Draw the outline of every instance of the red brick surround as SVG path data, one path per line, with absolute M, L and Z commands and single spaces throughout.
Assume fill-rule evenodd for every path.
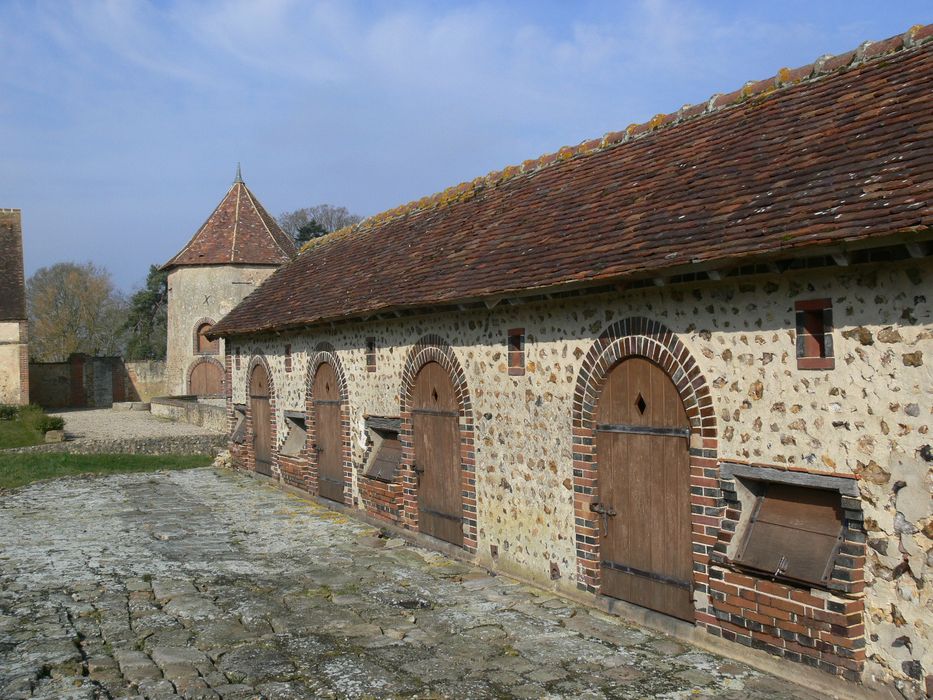
M 838 675 L 858 681 L 865 662 L 865 630 L 863 618 L 864 604 L 863 599 L 839 599 L 818 597 L 804 589 L 747 575 L 715 565 L 710 570 L 711 609 L 716 622 L 707 622 L 706 629 L 712 634 Z
M 344 479 L 344 503 L 350 506 L 353 480 L 353 469 L 351 453 L 348 385 L 343 367 L 333 347 L 328 343 L 319 343 L 309 361 L 306 384 L 307 439 L 300 458 L 292 461 L 305 466 L 303 484 L 295 484 L 315 494 L 319 494 L 318 465 L 310 456 L 312 452 L 310 446 L 317 443 L 317 429 L 314 419 L 315 413 L 312 409 L 312 392 L 316 372 L 322 364 L 329 364 L 333 369 L 337 379 L 340 402 L 340 413 L 342 456 Z
M 242 456 L 240 466 L 250 471 L 255 471 L 254 433 L 251 403 L 249 396 L 249 378 L 256 365 L 262 364 L 267 372 L 269 380 L 271 427 L 270 439 L 272 447 L 273 473 L 278 465 L 277 452 L 277 430 L 275 417 L 276 413 L 275 409 L 276 395 L 273 376 L 267 360 L 262 351 L 255 349 L 247 368 L 246 379 L 246 442 L 236 451 Z M 232 403 L 228 412 L 232 433 L 234 417 Z
M 474 427 L 472 404 L 464 372 L 451 347 L 443 338 L 435 335 L 427 335 L 419 340 L 410 351 L 402 374 L 401 403 L 400 409 L 401 427 L 399 437 L 402 448 L 402 457 L 397 481 L 401 486 L 400 522 L 404 527 L 418 531 L 418 501 L 416 473 L 413 468 L 414 460 L 412 432 L 411 395 L 418 372 L 426 364 L 433 361 L 441 365 L 448 373 L 453 383 L 459 406 L 460 449 L 463 504 L 463 548 L 475 553 L 477 545 L 476 497 Z
M 860 499 L 841 493 L 840 503 L 844 517 L 843 540 L 834 559 L 830 580 L 825 585 L 833 594 L 813 595 L 810 589 L 748 575 L 734 566 L 726 555 L 742 516 L 742 505 L 736 494 L 735 477 L 723 469 L 720 483 L 726 507 L 710 570 L 710 611 L 717 621 L 706 625 L 711 634 L 738 642 L 854 680 L 858 679 L 866 660 L 863 594 L 864 590 L 865 540 Z M 814 470 L 798 469 L 793 470 L 843 482 L 847 479 Z M 758 465 L 763 473 L 769 468 Z
M 597 339 L 585 357 L 578 377 L 573 404 L 573 474 L 578 588 L 595 593 L 600 592 L 599 524 L 589 506 L 599 500 L 598 465 L 596 459 L 593 413 L 606 378 L 613 367 L 628 357 L 644 357 L 664 369 L 677 387 L 691 424 L 690 477 L 694 571 L 694 592 L 707 591 L 709 558 L 715 544 L 723 509 L 718 479 L 716 422 L 710 392 L 697 364 L 677 337 L 660 323 L 639 317 L 633 317 L 612 324 Z M 705 612 L 697 611 L 697 621 L 713 622 L 715 618 Z

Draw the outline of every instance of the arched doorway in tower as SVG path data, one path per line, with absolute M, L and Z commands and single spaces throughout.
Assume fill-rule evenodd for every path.
M 271 415 L 270 404 L 270 382 L 267 370 L 261 363 L 257 363 L 250 374 L 250 405 L 253 436 L 253 448 L 256 472 L 270 476 L 272 475 Z
M 413 465 L 418 481 L 418 519 L 420 531 L 459 546 L 463 545 L 463 505 L 460 457 L 459 407 L 452 381 L 447 371 L 438 362 L 429 362 L 421 368 L 415 379 L 412 395 L 412 420 L 414 459 Z
M 213 397 L 224 396 L 224 368 L 216 359 L 201 359 L 196 361 L 189 374 L 188 393 L 195 396 L 204 397 Z
M 632 357 L 621 362 L 610 371 L 598 399 L 595 415 L 597 473 L 599 502 L 592 506 L 600 526 L 601 593 L 690 621 L 694 619 L 692 592 L 693 569 L 689 480 L 689 449 L 690 423 L 676 387 L 663 369 L 644 358 Z
M 336 372 L 331 364 L 324 362 L 317 368 L 312 388 L 311 401 L 314 414 L 313 419 L 315 441 L 312 447 L 312 455 L 318 470 L 318 487 L 319 495 L 328 499 L 343 503 L 345 484 L 343 469 L 341 429 L 341 401 Z

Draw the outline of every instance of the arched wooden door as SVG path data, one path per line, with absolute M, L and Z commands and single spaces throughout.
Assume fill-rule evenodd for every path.
M 344 503 L 344 477 L 342 460 L 340 398 L 336 373 L 330 364 L 324 363 L 318 367 L 312 387 L 312 405 L 314 413 L 315 442 L 311 448 L 318 469 L 318 490 L 321 497 Z
M 191 372 L 189 382 L 189 394 L 197 396 L 217 396 L 223 394 L 223 369 L 219 364 L 211 361 L 202 361 L 195 365 Z
M 271 423 L 270 398 L 270 383 L 268 374 L 263 364 L 258 364 L 253 368 L 250 378 L 250 403 L 253 434 L 253 443 L 255 466 L 255 470 L 260 473 L 272 476 Z
M 423 366 L 415 379 L 412 401 L 414 468 L 418 477 L 418 514 L 420 531 L 462 547 L 463 540 L 459 421 L 459 408 L 452 382 L 447 372 L 435 361 Z
M 601 593 L 693 622 L 692 583 L 692 548 L 689 479 L 689 446 L 690 424 L 678 392 L 672 381 L 660 367 L 643 358 L 632 358 L 622 362 L 611 371 L 599 398 L 596 410 L 596 439 L 599 503 L 593 506 L 600 525 Z

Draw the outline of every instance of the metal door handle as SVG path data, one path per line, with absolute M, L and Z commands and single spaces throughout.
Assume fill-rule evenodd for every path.
M 608 536 L 608 518 L 616 516 L 618 512 L 611 506 L 607 506 L 601 503 L 593 503 L 590 507 L 591 511 L 600 515 L 602 522 L 602 536 Z

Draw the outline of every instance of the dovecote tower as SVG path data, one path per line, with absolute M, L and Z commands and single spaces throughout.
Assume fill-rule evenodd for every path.
M 277 224 L 246 185 L 237 166 L 236 179 L 219 204 L 190 240 L 162 269 L 168 270 L 167 378 L 171 395 L 196 395 L 202 397 L 219 397 L 224 395 L 225 358 L 224 340 L 208 340 L 206 334 L 216 322 L 233 308 L 278 267 L 296 255 L 295 243 Z

